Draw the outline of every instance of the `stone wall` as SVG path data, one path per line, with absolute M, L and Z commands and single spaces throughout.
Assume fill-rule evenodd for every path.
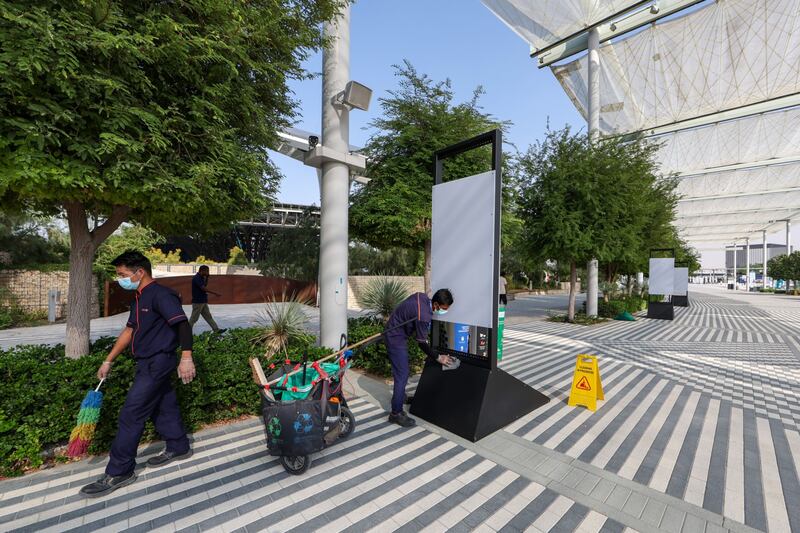
M 0 275 L 0 289 L 6 289 L 15 302 L 28 312 L 48 312 L 48 293 L 52 288 L 61 292 L 60 302 L 56 310 L 56 318 L 65 318 L 68 303 L 67 298 L 69 283 L 69 275 L 67 271 L 44 272 L 29 270 L 1 270 Z M 99 292 L 97 280 L 93 275 L 92 292 L 92 302 L 91 317 L 96 319 L 99 315 Z
M 387 277 L 393 279 L 397 279 L 405 282 L 409 289 L 409 293 L 424 292 L 424 277 L 420 276 L 348 276 L 348 308 L 352 308 L 361 309 L 359 298 L 365 289 L 372 280 Z

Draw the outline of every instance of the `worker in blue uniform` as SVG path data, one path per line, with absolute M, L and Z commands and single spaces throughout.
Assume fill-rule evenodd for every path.
M 108 378 L 114 360 L 128 347 L 136 362 L 135 377 L 119 415 L 118 430 L 112 445 L 108 464 L 104 474 L 96 481 L 83 487 L 80 492 L 84 497 L 100 497 L 135 481 L 136 454 L 146 421 L 152 419 L 157 431 L 166 442 L 166 449 L 146 462 L 148 467 L 158 467 L 191 455 L 190 445 L 182 420 L 175 390 L 170 380 L 175 370 L 185 385 L 195 378 L 195 368 L 192 358 L 192 332 L 177 293 L 153 281 L 150 261 L 142 253 L 127 251 L 111 262 L 119 277 L 118 282 L 123 289 L 136 291 L 126 326 L 97 372 L 98 379 Z M 175 354 L 179 345 L 181 349 L 180 363 Z
M 448 289 L 440 289 L 430 298 L 424 293 L 417 293 L 410 296 L 395 309 L 386 326 L 385 340 L 392 369 L 394 383 L 389 422 L 405 427 L 414 426 L 416 422 L 403 411 L 406 387 L 410 372 L 407 339 L 413 335 L 419 347 L 426 355 L 429 360 L 434 360 L 443 365 L 449 365 L 454 362 L 450 356 L 443 354 L 435 354 L 429 342 L 429 336 L 432 318 L 446 314 L 453 301 L 453 296 Z

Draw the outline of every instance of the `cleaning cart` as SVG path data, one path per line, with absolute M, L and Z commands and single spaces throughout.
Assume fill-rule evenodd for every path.
M 343 380 L 352 358 L 358 350 L 382 339 L 380 333 L 343 349 L 325 358 L 312 362 L 304 360 L 297 362 L 287 360 L 280 366 L 270 365 L 272 374 L 267 378 L 258 360 L 252 358 L 251 363 L 260 391 L 268 449 L 271 455 L 278 456 L 283 467 L 289 474 L 302 475 L 311 465 L 311 455 L 351 435 L 356 425 L 355 417 L 348 407 L 343 391 Z

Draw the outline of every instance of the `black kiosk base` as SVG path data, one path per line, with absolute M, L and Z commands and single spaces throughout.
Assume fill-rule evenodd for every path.
M 689 306 L 688 299 L 688 295 L 674 295 L 670 298 L 672 298 L 672 302 L 674 306 L 684 307 L 688 307 Z
M 501 369 L 489 369 L 469 364 L 462 364 L 458 369 L 445 371 L 439 363 L 427 363 L 424 369 L 412 402 L 410 413 L 470 441 L 475 442 L 507 425 L 548 402 L 549 398 Z
M 653 319 L 674 320 L 674 307 L 672 302 L 648 302 L 647 318 Z

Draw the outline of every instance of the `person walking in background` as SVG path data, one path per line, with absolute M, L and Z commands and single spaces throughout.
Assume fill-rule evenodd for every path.
M 202 265 L 192 280 L 192 314 L 189 323 L 192 328 L 199 319 L 201 315 L 211 327 L 215 333 L 224 333 L 227 329 L 220 329 L 212 317 L 208 303 L 208 293 L 219 297 L 220 294 L 209 290 L 207 287 L 210 274 L 208 265 Z
M 505 277 L 506 273 L 502 271 L 500 276 L 498 285 L 499 299 L 499 303 L 503 305 L 507 305 L 507 281 Z

